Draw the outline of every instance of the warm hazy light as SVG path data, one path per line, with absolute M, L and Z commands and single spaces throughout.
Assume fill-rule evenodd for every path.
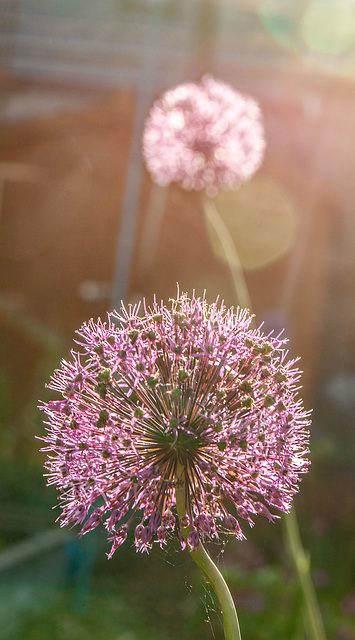
M 347 75 L 354 76 L 355 54 L 355 0 L 312 0 L 302 3 L 288 3 L 277 0 L 262 0 L 259 5 L 258 11 L 260 19 L 269 35 L 282 47 L 299 56 L 300 60 L 328 69 L 342 76 Z
M 315 0 L 309 4 L 303 15 L 300 26 L 302 37 L 310 50 L 318 53 L 333 56 L 340 55 L 354 47 L 355 43 L 355 2 L 352 0 Z
M 256 177 L 235 191 L 221 191 L 216 198 L 216 202 L 219 212 L 228 228 L 236 247 L 243 268 L 251 270 L 263 267 L 273 262 L 289 251 L 295 240 L 297 228 L 297 217 L 294 204 L 289 195 L 281 185 L 267 177 Z M 224 253 L 217 239 L 209 227 L 208 231 L 214 251 L 220 259 L 225 260 Z
M 259 16 L 265 27 L 278 42 L 286 46 L 290 46 L 296 29 L 297 29 L 297 18 L 294 14 L 293 10 L 286 6 L 286 2 L 281 4 L 278 0 L 264 0 L 259 7 Z

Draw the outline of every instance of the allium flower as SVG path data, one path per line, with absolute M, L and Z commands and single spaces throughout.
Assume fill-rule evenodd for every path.
M 253 99 L 236 92 L 228 85 L 205 75 L 199 84 L 191 83 L 182 84 L 166 92 L 153 106 L 147 119 L 143 136 L 143 153 L 147 167 L 155 181 L 163 186 L 175 181 L 185 189 L 206 190 L 207 195 L 214 195 L 220 187 L 231 187 L 236 183 L 249 179 L 260 166 L 264 155 L 265 141 L 260 109 Z
M 156 302 L 148 309 L 145 303 L 109 314 L 107 323 L 90 321 L 78 331 L 81 353 L 72 352 L 71 362 L 63 360 L 48 386 L 62 395 L 61 399 L 44 403 L 43 408 L 48 416 L 46 442 L 48 481 L 60 490 L 61 525 L 80 525 L 82 535 L 104 522 L 112 547 L 108 557 L 125 541 L 130 524 L 135 521 L 135 545 L 138 550 L 149 550 L 154 540 L 162 546 L 173 533 L 178 534 L 184 546 L 181 529 L 189 527 L 188 545 L 195 550 L 201 539 L 218 537 L 222 531 L 244 539 L 241 522 L 253 524 L 256 514 L 274 520 L 273 508 L 288 512 L 302 473 L 308 470 L 309 417 L 297 395 L 299 374 L 294 361 L 288 361 L 282 338 L 267 336 L 250 326 L 252 318 L 247 311 L 227 309 L 217 301 L 210 306 L 205 299 L 182 294 L 167 307 Z M 185 489 L 185 514 L 179 518 L 176 511 L 176 490 L 183 479 Z

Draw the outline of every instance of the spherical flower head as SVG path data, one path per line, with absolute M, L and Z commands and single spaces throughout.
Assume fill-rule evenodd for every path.
M 223 532 L 243 539 L 242 522 L 254 523 L 254 516 L 261 515 L 273 522 L 275 509 L 288 512 L 302 474 L 308 470 L 309 413 L 305 411 L 298 396 L 299 371 L 287 356 L 284 340 L 251 328 L 252 318 L 247 311 L 227 309 L 217 301 L 210 306 L 204 298 L 180 294 L 166 306 L 156 301 L 149 309 L 144 303 L 109 314 L 107 323 L 90 321 L 78 332 L 79 353 L 73 351 L 70 361 L 63 360 L 48 386 L 60 394 L 60 399 L 42 404 L 48 418 L 44 449 L 47 453 L 48 484 L 55 484 L 59 492 L 62 525 L 81 525 L 81 536 L 104 522 L 111 545 L 110 557 L 125 540 L 133 522 L 136 550 L 148 551 L 154 541 L 163 546 L 171 535 L 177 535 L 185 546 L 182 532 L 189 526 L 187 542 L 193 551 L 201 539 L 218 537 Z M 176 512 L 176 494 L 184 485 L 184 516 Z
M 143 153 L 147 167 L 154 181 L 163 186 L 173 182 L 180 184 L 185 190 L 206 190 L 207 195 L 214 196 L 220 187 L 231 187 L 250 178 L 260 166 L 263 160 L 265 144 L 261 112 L 256 102 L 251 98 L 236 92 L 228 85 L 206 74 L 199 83 L 187 83 L 179 85 L 163 94 L 154 104 L 147 119 L 143 136 Z

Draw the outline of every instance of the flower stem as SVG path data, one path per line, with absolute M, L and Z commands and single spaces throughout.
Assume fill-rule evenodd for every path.
M 303 548 L 300 536 L 295 508 L 292 508 L 291 512 L 284 517 L 285 526 L 288 545 L 293 563 L 294 564 L 302 591 L 304 603 L 304 620 L 309 640 L 326 640 L 324 626 L 312 580 L 310 574 L 310 562 Z
M 305 607 L 304 612 L 304 621 L 309 640 L 326 640 L 323 622 L 310 572 L 310 564 L 303 548 L 298 527 L 295 506 L 290 513 L 284 517 L 287 542 L 301 589 Z M 251 302 L 241 263 L 233 240 L 227 226 L 220 215 L 213 200 L 205 196 L 203 200 L 205 215 L 207 220 L 217 235 L 219 240 L 232 276 L 237 301 L 241 307 L 246 307 L 252 312 Z
M 229 589 L 222 575 L 200 542 L 195 551 L 190 550 L 190 554 L 195 563 L 199 567 L 214 590 L 218 598 L 223 616 L 223 621 L 225 640 L 241 640 L 240 629 L 236 609 Z M 176 471 L 176 475 L 177 485 L 175 489 L 176 497 L 176 505 L 179 519 L 183 517 L 187 512 L 186 497 L 186 484 L 184 467 L 178 463 Z M 191 530 L 190 524 L 186 527 L 181 527 L 182 534 L 186 543 L 188 535 Z
M 251 303 L 247 285 L 245 279 L 242 266 L 234 243 L 228 228 L 217 209 L 214 201 L 210 198 L 204 196 L 203 200 L 204 210 L 206 219 L 216 234 L 220 243 L 227 263 L 230 270 L 238 303 L 241 308 L 251 309 Z

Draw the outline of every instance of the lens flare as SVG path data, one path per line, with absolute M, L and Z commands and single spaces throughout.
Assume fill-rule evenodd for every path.
M 247 270 L 256 270 L 274 262 L 291 249 L 295 239 L 297 228 L 297 215 L 295 206 L 290 196 L 281 185 L 266 177 L 258 177 L 234 191 L 221 191 L 215 199 L 216 205 L 235 245 L 242 267 Z M 207 223 L 207 229 L 214 252 L 221 260 L 226 261 L 226 257 L 213 229 Z

